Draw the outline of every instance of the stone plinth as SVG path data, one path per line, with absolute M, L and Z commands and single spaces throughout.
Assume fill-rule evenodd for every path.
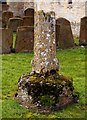
M 82 17 L 84 18 L 81 18 L 80 28 L 80 32 L 79 43 L 81 45 L 87 45 L 87 17 Z
M 36 112 L 43 113 L 49 113 L 54 111 L 58 111 L 60 109 L 65 107 L 70 104 L 74 102 L 77 102 L 78 97 L 77 95 L 73 93 L 74 88 L 73 87 L 73 83 L 72 78 L 71 78 L 61 75 L 56 71 L 50 71 L 50 72 L 43 74 L 35 74 L 37 73 L 28 74 L 21 76 L 21 77 L 18 82 L 18 92 L 15 96 L 18 101 L 25 107 L 30 109 Z
M 32 26 L 20 26 L 22 27 L 18 27 L 17 32 L 16 46 L 15 50 L 16 48 L 16 52 L 32 52 L 33 51 L 34 41 L 34 27 Z

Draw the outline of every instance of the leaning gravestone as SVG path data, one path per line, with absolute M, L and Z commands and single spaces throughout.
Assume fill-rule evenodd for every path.
M 10 18 L 8 22 L 7 27 L 9 28 L 14 32 L 16 32 L 18 27 L 23 25 L 23 19 L 16 17 L 12 17 L 14 18 Z
M 87 45 L 87 17 L 82 17 L 84 18 L 81 18 L 80 28 L 80 32 L 79 43 L 81 45 Z
M 11 52 L 12 44 L 13 44 L 13 40 L 12 31 L 10 29 L 4 28 L 0 28 L 0 34 L 2 34 L 1 37 L 2 35 L 2 39 L 0 39 L 0 48 L 1 46 L 0 51 L 1 49 L 0 54 L 4 54 L 9 53 Z
M 2 18 L 4 23 L 5 23 L 5 26 L 6 28 L 9 18 L 11 18 L 13 17 L 13 12 L 8 11 L 4 11 L 2 14 Z
M 34 17 L 28 16 L 24 16 L 23 18 L 22 16 L 23 22 L 23 26 L 34 26 Z
M 73 93 L 73 84 L 72 79 L 59 74 L 59 63 L 56 57 L 56 51 L 55 32 L 55 14 L 54 12 L 50 12 L 50 18 L 49 20 L 45 19 L 47 18 L 47 14 L 42 11 L 37 11 L 39 12 L 36 12 L 35 16 L 34 43 L 34 58 L 32 62 L 32 72 L 28 74 L 24 75 L 21 76 L 18 82 L 18 93 L 14 96 L 16 96 L 16 99 L 20 101 L 22 105 L 37 112 L 43 113 L 47 113 L 53 111 L 58 110 L 63 107 L 73 102 L 75 102 L 75 100 L 77 100 Z
M 16 46 L 15 50 L 16 48 L 16 52 L 32 52 L 33 51 L 34 41 L 34 27 L 32 26 L 23 26 L 25 27 L 21 26 L 22 27 L 18 27 L 17 32 Z
M 70 22 L 64 18 L 58 18 L 56 21 L 56 43 L 58 46 L 58 48 L 64 49 L 74 47 L 74 42 L 71 28 Z
M 34 9 L 32 8 L 27 8 L 24 12 L 25 17 L 26 16 L 30 16 L 34 17 Z

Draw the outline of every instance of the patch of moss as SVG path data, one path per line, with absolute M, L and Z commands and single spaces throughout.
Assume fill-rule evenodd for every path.
M 58 73 L 60 72 L 53 70 L 51 70 L 51 71 L 44 74 L 43 73 L 41 74 L 37 74 L 37 73 L 25 75 L 20 78 L 23 80 L 29 79 L 28 80 L 28 81 L 25 85 L 26 89 L 27 87 L 28 95 L 31 96 L 32 96 L 33 102 L 33 103 L 38 104 L 39 102 L 39 105 L 46 106 L 51 106 L 55 105 L 59 102 L 60 96 L 64 95 L 63 94 L 65 94 L 64 92 L 64 88 L 66 93 L 67 94 L 63 96 L 65 97 L 64 99 L 66 99 L 66 97 L 67 96 L 71 96 L 71 92 L 73 97 L 73 82 L 72 78 L 69 78 Z M 24 88 L 24 85 L 23 86 Z

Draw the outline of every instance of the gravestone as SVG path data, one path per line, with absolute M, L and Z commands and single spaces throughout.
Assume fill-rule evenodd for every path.
M 26 16 L 30 16 L 34 17 L 34 9 L 32 8 L 27 8 L 24 12 L 25 17 Z
M 81 45 L 87 45 L 87 17 L 82 17 L 84 18 L 81 18 L 80 28 L 80 32 L 79 43 Z
M 51 11 L 50 13 L 50 17 L 48 17 L 47 16 L 47 14 L 42 11 L 39 11 L 35 13 L 35 20 L 34 39 L 34 58 L 32 62 L 32 72 L 21 76 L 18 82 L 18 92 L 15 96 L 18 101 L 25 107 L 37 112 L 44 113 L 50 113 L 51 111 L 55 111 L 73 102 L 77 101 L 77 96 L 74 96 L 73 91 L 73 84 L 72 79 L 67 77 L 60 74 L 59 73 L 59 63 L 56 57 L 56 51 L 55 32 L 55 13 Z M 50 19 L 48 20 L 47 18 L 48 18 Z M 20 42 L 21 44 L 21 41 Z
M 0 51 L 1 49 L 0 53 L 1 55 L 1 53 L 4 54 L 12 52 L 11 51 L 12 46 L 13 42 L 13 40 L 12 31 L 10 29 L 4 28 L 0 28 L 0 34 L 2 34 L 0 37 L 1 38 L 2 36 L 2 39 L 0 39 Z
M 71 28 L 70 22 L 64 18 L 58 18 L 56 21 L 56 43 L 58 48 L 64 49 L 74 47 L 74 42 Z
M 9 18 L 11 18 L 13 17 L 13 12 L 9 11 L 6 11 L 2 12 L 2 18 L 5 25 L 6 28 Z
M 16 46 L 15 50 L 16 48 L 16 52 L 32 52 L 33 51 L 34 41 L 34 30 L 33 26 L 23 26 L 25 27 L 21 26 L 22 27 L 18 27 L 17 32 Z
M 23 26 L 34 26 L 34 18 L 29 16 L 24 16 L 23 18 L 22 16 L 23 22 Z
M 12 29 L 13 32 L 16 32 L 18 27 L 23 25 L 23 19 L 16 17 L 12 17 L 14 18 L 10 18 L 7 25 L 8 28 Z

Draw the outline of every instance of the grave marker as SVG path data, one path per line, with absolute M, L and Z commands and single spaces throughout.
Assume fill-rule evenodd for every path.
M 2 54 L 10 53 L 11 51 L 12 46 L 13 42 L 13 37 L 12 39 L 13 35 L 12 37 L 12 31 L 10 29 L 4 28 L 0 28 L 0 34 L 2 34 L 2 38 L 1 36 L 2 39 L 0 39 L 0 51 L 1 49 L 0 54 L 4 53 Z
M 70 22 L 64 18 L 58 18 L 56 21 L 56 43 L 58 48 L 63 49 L 74 47 L 74 42 L 71 28 Z
M 80 32 L 79 43 L 81 45 L 87 45 L 87 17 L 82 17 L 84 18 L 81 18 L 80 28 Z
M 8 22 L 7 27 L 9 28 L 14 32 L 16 32 L 18 27 L 23 25 L 23 19 L 16 17 L 12 17 L 14 18 L 10 18 Z
M 32 52 L 33 51 L 34 41 L 34 30 L 33 26 L 20 26 L 22 27 L 18 27 L 17 32 L 16 46 L 15 50 L 16 48 L 16 52 Z
M 13 12 L 9 11 L 3 11 L 2 13 L 2 17 L 4 24 L 5 22 L 5 28 L 7 26 L 9 18 L 12 18 L 13 16 Z
M 30 16 L 34 17 L 34 9 L 32 8 L 27 8 L 24 12 L 25 17 L 26 16 Z
M 23 26 L 34 26 L 34 18 L 29 16 L 24 16 L 23 18 L 22 16 L 23 22 Z

